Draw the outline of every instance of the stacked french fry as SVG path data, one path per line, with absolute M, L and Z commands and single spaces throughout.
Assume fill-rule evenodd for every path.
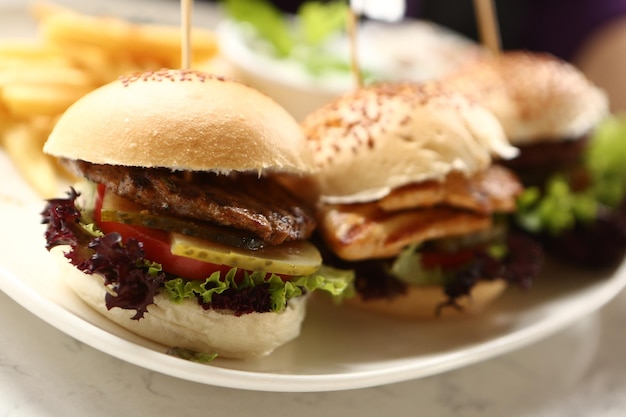
M 27 41 L 0 40 L 0 143 L 21 174 L 42 197 L 47 198 L 58 194 L 59 180 L 68 174 L 51 158 L 43 153 L 42 147 L 57 118 L 75 101 L 88 92 L 129 72 L 179 67 L 181 63 L 181 32 L 178 26 L 133 23 L 117 17 L 87 15 L 71 9 L 47 4 L 37 4 L 31 7 L 31 13 L 37 21 L 39 32 L 37 37 Z M 192 67 L 204 67 L 217 55 L 217 41 L 212 31 L 194 27 L 191 33 Z

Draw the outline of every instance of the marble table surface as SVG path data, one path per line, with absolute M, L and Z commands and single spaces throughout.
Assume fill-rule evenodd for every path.
M 245 416 L 254 414 L 280 416 L 295 415 L 303 416 L 336 415 L 346 416 L 415 415 L 449 417 L 521 417 L 568 416 L 620 417 L 626 415 L 626 334 L 623 323 L 626 316 L 626 291 L 620 294 L 602 309 L 560 332 L 528 347 L 476 364 L 430 377 L 372 388 L 332 392 L 306 393 L 277 393 L 248 391 L 215 387 L 170 377 L 129 364 L 85 345 L 42 321 L 0 291 L 0 326 L 3 335 L 0 339 L 0 416 L 7 417 L 93 417 L 126 415 L 155 417 L 196 415 Z
M 411 415 L 449 417 L 546 417 L 550 416 L 583 417 L 621 417 L 626 415 L 626 332 L 623 325 L 626 314 L 626 290 L 619 294 L 602 309 L 553 335 L 529 346 L 479 363 L 425 378 L 370 388 L 332 392 L 296 393 L 258 392 L 216 387 L 175 378 L 139 367 L 87 346 L 38 318 L 0 291 L 0 417 L 97 417 L 126 415 L 154 417 L 200 415 L 239 417 L 251 415 L 285 416 L 289 415 L 308 416 L 331 415 L 350 416 Z M 35 28 L 24 24 L 22 10 L 29 2 L 22 0 L 0 0 L 0 34 L 28 35 Z M 11 188 L 3 171 L 0 185 Z M 88 4 L 77 0 L 62 0 L 68 4 Z

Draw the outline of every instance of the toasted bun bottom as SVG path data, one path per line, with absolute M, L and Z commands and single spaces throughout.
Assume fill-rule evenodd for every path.
M 409 286 L 405 295 L 396 296 L 392 299 L 376 299 L 365 300 L 359 295 L 345 300 L 344 303 L 349 306 L 396 318 L 411 320 L 425 320 L 466 316 L 480 313 L 503 293 L 507 286 L 503 279 L 480 281 L 472 290 L 469 296 L 459 298 L 457 302 L 461 309 L 457 309 L 451 306 L 447 306 L 441 309 L 437 316 L 438 307 L 448 300 L 441 286 Z
M 281 313 L 253 313 L 237 316 L 230 313 L 204 309 L 194 301 L 186 301 L 180 304 L 173 303 L 161 295 L 155 296 L 155 304 L 148 306 L 148 312 L 141 320 L 131 320 L 136 311 L 117 308 L 108 310 L 105 305 L 106 290 L 101 276 L 84 274 L 66 261 L 61 250 L 55 252 L 62 260 L 61 272 L 65 281 L 82 300 L 105 317 L 136 334 L 169 347 L 180 347 L 199 352 L 216 353 L 223 358 L 244 358 L 265 356 L 280 346 L 297 337 L 305 316 L 306 297 L 300 297 L 290 301 L 285 311 Z

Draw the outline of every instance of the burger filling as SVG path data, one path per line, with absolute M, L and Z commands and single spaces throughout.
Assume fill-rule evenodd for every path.
M 460 297 L 469 295 L 472 288 L 480 279 L 503 279 L 527 287 L 539 270 L 542 258 L 540 249 L 531 239 L 509 233 L 503 216 L 498 214 L 515 211 L 517 196 L 523 191 L 517 177 L 504 167 L 494 165 L 484 172 L 470 177 L 452 173 L 442 181 L 431 181 L 405 186 L 396 190 L 381 200 L 367 203 L 322 206 L 319 211 L 320 231 L 330 250 L 325 256 L 326 263 L 342 268 L 352 267 L 356 273 L 355 287 L 363 298 L 391 298 L 404 293 L 408 285 L 442 285 L 449 299 L 444 305 L 458 306 L 456 300 Z
M 615 116 L 604 120 L 587 140 L 578 144 L 554 145 L 556 150 L 568 147 L 580 147 L 578 157 L 569 164 L 558 164 L 561 154 L 551 153 L 552 159 L 544 163 L 555 168 L 541 181 L 530 184 L 519 198 L 515 220 L 518 227 L 538 237 L 548 252 L 571 263 L 589 267 L 607 267 L 621 261 L 626 251 L 626 158 L 626 119 Z
M 284 310 L 289 300 L 317 289 L 339 296 L 351 288 L 352 273 L 322 266 L 320 252 L 307 240 L 315 224 L 307 209 L 285 190 L 269 179 L 252 177 L 242 174 L 228 177 L 204 173 L 193 173 L 189 179 L 182 173 L 159 169 L 143 169 L 128 167 L 110 167 L 74 161 L 73 167 L 90 179 L 71 189 L 67 198 L 50 199 L 42 213 L 48 249 L 58 246 L 70 246 L 65 256 L 83 273 L 101 275 L 107 288 L 106 303 L 108 308 L 118 307 L 136 311 L 135 320 L 143 317 L 156 295 L 161 294 L 176 302 L 193 299 L 206 309 L 225 310 L 238 315 L 256 312 L 279 312 Z
M 519 145 L 520 153 L 518 157 L 508 160 L 502 161 L 502 164 L 516 172 L 519 176 L 523 184 L 530 186 L 540 185 L 545 183 L 548 178 L 556 173 L 571 172 L 575 172 L 579 170 L 584 158 L 584 152 L 589 143 L 589 137 L 586 135 L 578 138 L 569 138 L 557 141 L 551 140 L 537 140 L 532 143 Z
M 339 268 L 352 268 L 355 272 L 355 289 L 364 300 L 383 298 L 391 299 L 405 294 L 409 286 L 433 285 L 442 287 L 447 298 L 434 313 L 438 314 L 442 308 L 451 307 L 460 309 L 457 300 L 462 297 L 469 296 L 473 287 L 481 280 L 492 280 L 501 279 L 528 289 L 541 269 L 543 257 L 541 248 L 536 242 L 524 234 L 507 232 L 507 235 L 466 246 L 460 246 L 454 250 L 445 250 L 439 246 L 437 240 L 408 246 L 397 257 L 348 262 L 332 256 L 325 256 L 324 261 Z

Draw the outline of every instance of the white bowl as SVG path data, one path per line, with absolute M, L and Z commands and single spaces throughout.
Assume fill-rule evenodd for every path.
M 406 20 L 392 24 L 371 21 L 367 21 L 359 27 L 357 39 L 357 55 L 360 68 L 377 81 L 422 81 L 443 76 L 485 52 L 480 45 L 454 32 L 429 22 L 417 20 Z M 300 62 L 293 58 L 278 58 L 272 55 L 270 49 L 263 41 L 256 38 L 253 30 L 248 25 L 224 19 L 216 28 L 220 50 L 228 65 L 228 75 L 247 83 L 273 98 L 290 112 L 296 119 L 300 120 L 338 95 L 357 87 L 356 77 L 348 70 L 324 72 L 320 75 L 313 74 Z M 342 35 L 330 40 L 324 51 L 346 61 L 346 66 L 350 60 L 350 46 L 348 38 Z

